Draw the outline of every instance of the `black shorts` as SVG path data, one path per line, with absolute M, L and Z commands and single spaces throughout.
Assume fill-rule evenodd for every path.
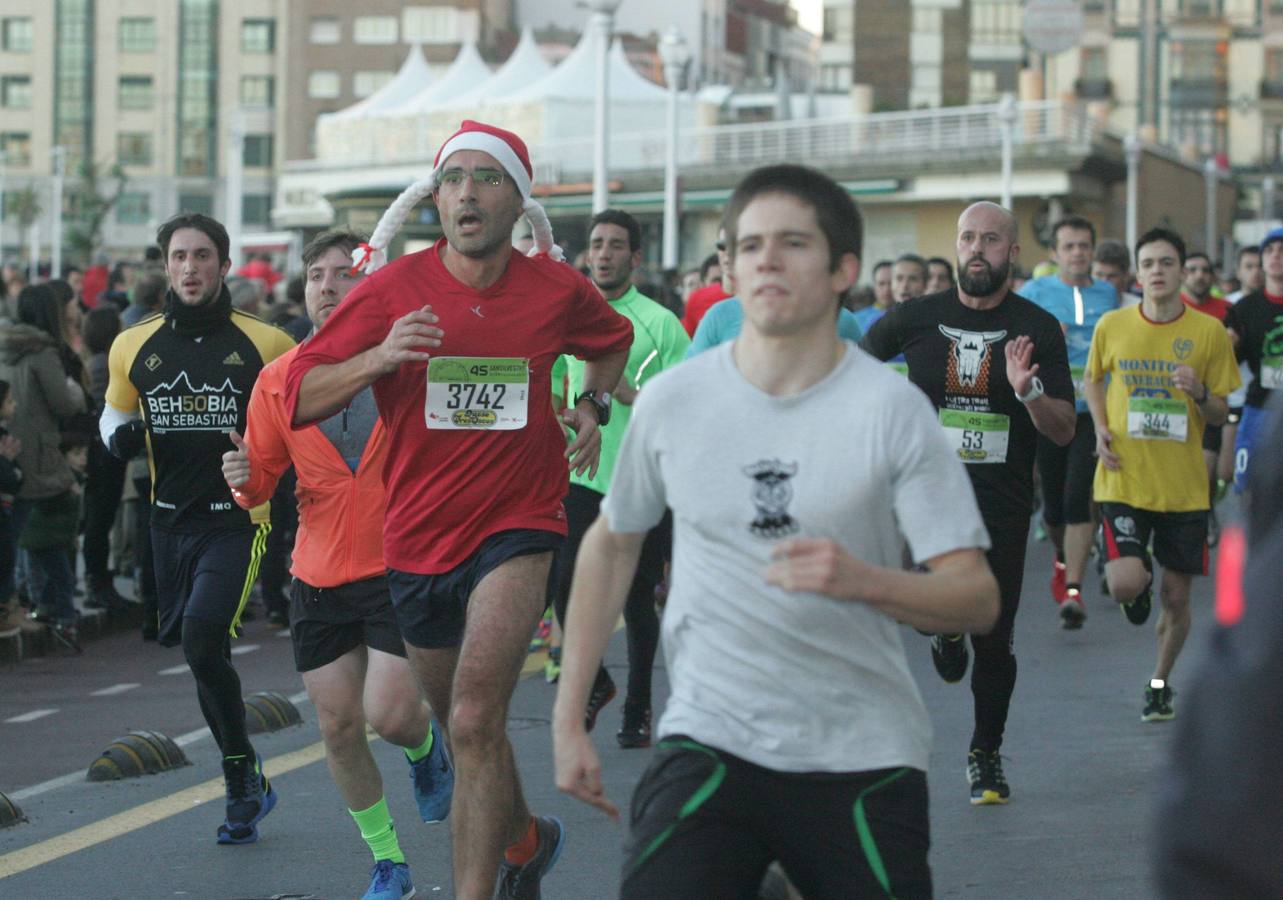
M 754 898 L 768 864 L 778 859 L 793 885 L 806 897 L 825 898 L 897 897 L 906 900 L 930 897 L 928 793 L 925 772 L 903 767 L 854 773 L 786 773 L 768 769 L 676 735 L 662 741 L 633 794 L 620 897 L 624 900 Z
M 388 584 L 399 627 L 406 643 L 421 649 L 437 649 L 460 646 L 464 632 L 467 606 L 475 587 L 492 571 L 510 559 L 521 556 L 557 551 L 565 537 L 554 532 L 534 529 L 512 529 L 489 535 L 466 560 L 447 572 L 426 575 L 391 569 L 388 574 Z
M 1177 512 L 1155 512 L 1136 508 L 1120 503 L 1106 502 L 1101 504 L 1107 560 L 1111 561 L 1124 557 L 1147 558 L 1147 550 L 1152 533 L 1154 557 L 1164 568 L 1188 575 L 1206 575 L 1208 570 L 1207 511 Z
M 289 618 L 296 670 L 306 672 L 322 667 L 362 645 L 404 658 L 406 654 L 389 593 L 386 576 L 376 577 L 329 588 L 316 588 L 295 578 L 291 586 Z
M 1210 452 L 1219 453 L 1222 445 L 1222 426 L 1205 425 L 1203 439 L 1203 449 Z
M 192 532 L 171 531 L 153 524 L 151 528 L 153 559 L 158 596 L 158 644 L 171 647 L 181 644 L 182 620 L 187 617 L 210 621 L 234 630 L 256 579 L 271 525 L 264 523 L 254 527 Z
M 1037 440 L 1037 463 L 1044 501 L 1043 516 L 1047 526 L 1090 523 L 1091 519 L 1091 494 L 1096 467 L 1094 426 L 1090 414 L 1081 413 L 1077 416 L 1074 436 L 1070 444 L 1061 447 L 1039 432 Z

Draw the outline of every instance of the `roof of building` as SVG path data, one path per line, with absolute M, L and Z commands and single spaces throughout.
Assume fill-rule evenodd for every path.
M 554 69 L 544 58 L 534 37 L 533 30 L 528 27 L 522 30 L 519 42 L 505 63 L 488 79 L 442 103 L 441 108 L 473 107 L 489 102 L 501 100 L 548 75 Z
M 461 45 L 459 52 L 449 67 L 438 80 L 399 104 L 380 110 L 381 115 L 398 116 L 430 112 L 491 78 L 492 72 L 480 55 L 474 42 L 468 41 Z
M 360 118 L 381 113 L 401 105 L 430 86 L 432 81 L 430 70 L 419 45 L 414 43 L 400 69 L 392 79 L 367 97 L 344 109 L 321 116 L 321 118 L 338 119 Z

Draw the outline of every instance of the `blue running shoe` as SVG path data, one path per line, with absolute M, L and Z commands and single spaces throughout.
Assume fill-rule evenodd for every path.
M 554 817 L 536 816 L 535 821 L 537 836 L 537 848 L 533 857 L 523 865 L 515 865 L 502 860 L 494 900 L 540 900 L 541 895 L 540 886 L 541 879 L 553 869 L 562 851 L 565 841 L 565 832 L 560 820 Z
M 406 900 L 415 896 L 417 892 L 412 882 L 408 865 L 404 863 L 395 863 L 389 859 L 376 862 L 371 872 L 371 884 L 360 900 Z
M 434 737 L 432 747 L 428 755 L 417 762 L 410 762 L 410 774 L 414 788 L 415 797 L 422 819 L 426 823 L 437 823 L 446 820 L 450 810 L 454 783 L 454 773 L 440 728 L 433 719 L 429 724 Z
M 225 822 L 219 826 L 217 839 L 219 844 L 248 844 L 258 840 L 257 825 L 269 814 L 276 804 L 277 797 L 268 779 L 262 772 L 261 757 L 256 754 L 253 765 L 245 756 L 227 757 L 222 759 L 227 797 Z

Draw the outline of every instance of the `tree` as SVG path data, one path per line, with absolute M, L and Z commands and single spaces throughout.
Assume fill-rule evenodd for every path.
M 22 237 L 24 240 L 26 231 L 37 219 L 41 212 L 41 207 L 39 195 L 33 186 L 29 186 L 16 190 L 6 198 L 6 215 L 12 214 L 17 217 Z
M 78 179 L 72 186 L 68 194 L 67 207 L 66 242 L 70 252 L 83 266 L 91 265 L 96 250 L 102 241 L 102 230 L 106 220 L 124 192 L 128 179 L 120 163 L 105 164 L 87 160 L 78 165 Z M 104 183 L 114 180 L 114 186 Z

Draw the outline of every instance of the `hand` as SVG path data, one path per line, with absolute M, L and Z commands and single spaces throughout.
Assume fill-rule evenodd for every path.
M 1180 365 L 1173 371 L 1172 379 L 1175 386 L 1188 394 L 1197 404 L 1202 399 L 1206 399 L 1206 391 L 1205 387 L 1198 377 L 1193 368 L 1187 365 Z
M 1115 471 L 1120 469 L 1120 459 L 1112 449 L 1112 435 L 1108 428 L 1103 426 L 1097 426 L 1095 430 L 1096 440 L 1096 455 L 1107 470 Z
M 1033 379 L 1039 369 L 1039 364 L 1031 364 L 1035 345 L 1028 336 L 1022 335 L 1004 345 L 1008 381 L 1016 394 L 1022 396 L 1028 393 Z
M 146 442 L 146 429 L 141 419 L 133 419 L 117 428 L 113 433 L 109 443 L 109 449 L 117 458 L 127 461 L 131 459 L 144 449 Z
M 600 810 L 618 823 L 620 810 L 606 797 L 601 780 L 601 764 L 595 748 L 583 728 L 581 716 L 577 729 L 574 723 L 563 727 L 554 727 L 553 738 L 554 749 L 555 783 L 560 791 Z
M 242 436 L 233 429 L 227 434 L 236 449 L 222 454 L 222 472 L 229 487 L 236 489 L 248 482 L 251 474 L 251 467 L 246 445 Z
M 375 357 L 378 370 L 383 374 L 392 374 L 404 363 L 427 362 L 430 356 L 423 348 L 440 346 L 444 333 L 440 328 L 434 326 L 438 318 L 426 305 L 397 319 L 382 343 L 375 348 Z
M 0 455 L 12 461 L 19 455 L 21 448 L 21 441 L 16 437 L 12 435 L 6 435 L 0 438 Z
M 574 431 L 576 436 L 565 451 L 571 470 L 576 474 L 583 474 L 587 469 L 589 478 L 595 477 L 597 471 L 601 448 L 601 438 L 595 409 L 584 409 L 577 406 L 562 410 L 562 421 Z
M 764 573 L 766 582 L 789 591 L 818 593 L 841 600 L 856 599 L 850 586 L 866 582 L 873 567 L 857 559 L 832 539 L 803 539 L 782 540 L 772 551 L 773 562 Z

